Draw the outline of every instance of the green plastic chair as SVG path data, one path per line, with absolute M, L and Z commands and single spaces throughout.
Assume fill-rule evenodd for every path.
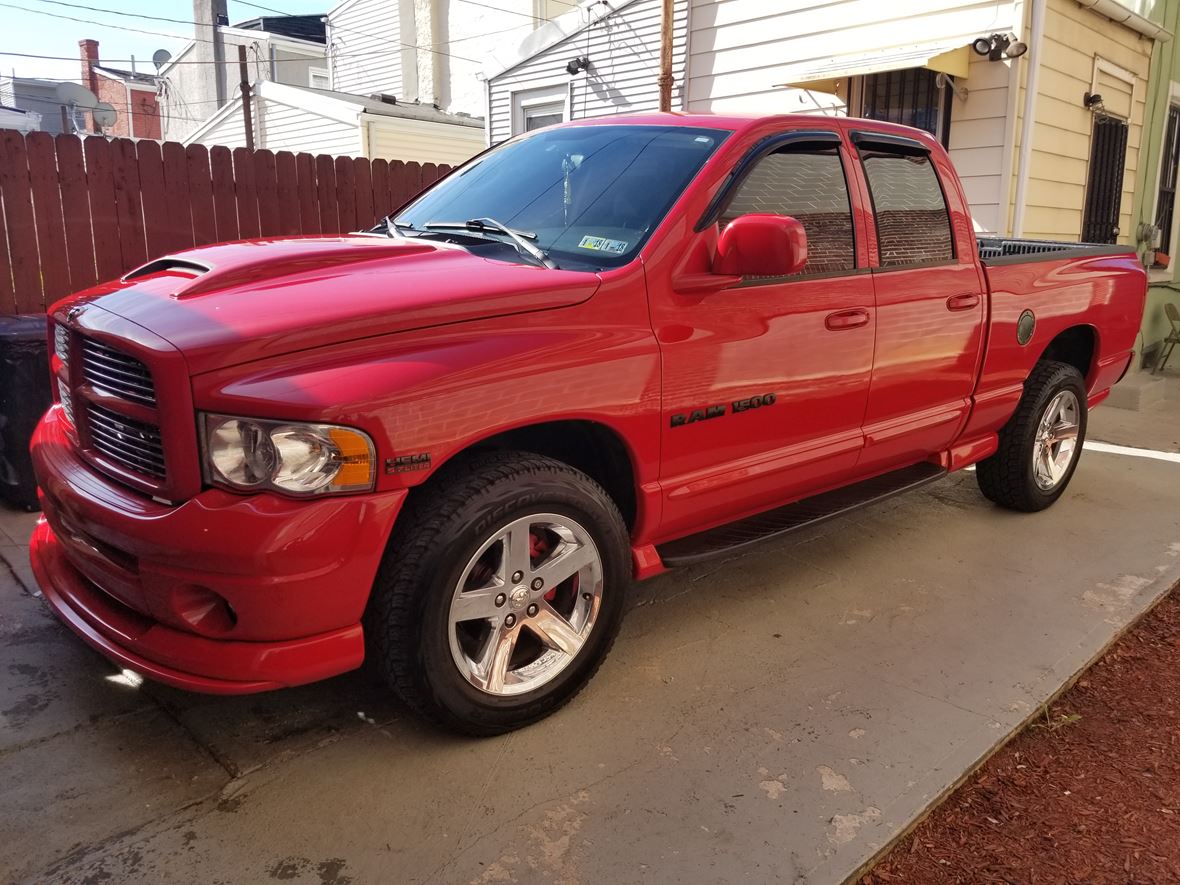
M 1164 304 L 1164 309 L 1171 326 L 1171 331 L 1162 343 L 1160 355 L 1156 361 L 1152 371 L 1153 375 L 1165 368 L 1166 364 L 1176 345 L 1180 343 L 1180 311 L 1175 304 L 1169 302 Z

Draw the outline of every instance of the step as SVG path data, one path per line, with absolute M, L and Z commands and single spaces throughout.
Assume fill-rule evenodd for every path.
M 791 504 L 657 546 L 662 561 L 669 567 L 692 564 L 734 552 L 835 517 L 935 481 L 947 474 L 944 468 L 928 462 L 917 464 L 822 494 L 800 500 Z
M 1106 401 L 1107 406 L 1135 411 L 1145 411 L 1163 403 L 1165 395 L 1165 375 L 1152 375 L 1146 372 L 1132 372 L 1112 388 L 1110 395 Z

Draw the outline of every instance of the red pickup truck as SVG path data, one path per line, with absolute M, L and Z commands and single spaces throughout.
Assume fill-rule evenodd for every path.
M 55 305 L 49 322 L 56 399 L 32 441 L 44 512 L 32 542 L 32 565 L 48 603 L 83 639 L 126 668 L 190 691 L 243 694 L 324 679 L 371 661 L 396 692 L 434 723 L 475 734 L 494 734 L 537 720 L 569 700 L 598 668 L 619 629 L 630 581 L 757 543 L 975 464 L 983 495 L 1004 507 L 1040 511 L 1061 495 L 1078 463 L 1088 413 L 1128 369 L 1145 299 L 1146 275 L 1129 247 L 975 238 L 962 187 L 942 146 L 919 130 L 855 119 L 660 114 L 581 122 L 527 133 L 473 159 L 368 232 L 341 236 L 228 243 L 170 255 Z

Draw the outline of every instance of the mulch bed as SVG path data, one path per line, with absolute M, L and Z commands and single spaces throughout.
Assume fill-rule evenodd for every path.
M 1037 720 L 996 754 L 860 880 L 864 884 L 941 882 L 1070 883 L 1180 883 L 1180 592 L 1169 595 Z

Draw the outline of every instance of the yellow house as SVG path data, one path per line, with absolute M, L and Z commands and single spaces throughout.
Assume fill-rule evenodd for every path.
M 1034 0 L 1027 5 L 1022 38 L 1031 48 L 1026 63 L 1020 65 L 1011 124 L 1013 153 L 1006 233 L 1033 238 L 1134 244 L 1132 206 L 1139 169 L 1148 75 L 1154 41 L 1172 36 L 1132 7 L 1140 4 L 1098 0 Z

